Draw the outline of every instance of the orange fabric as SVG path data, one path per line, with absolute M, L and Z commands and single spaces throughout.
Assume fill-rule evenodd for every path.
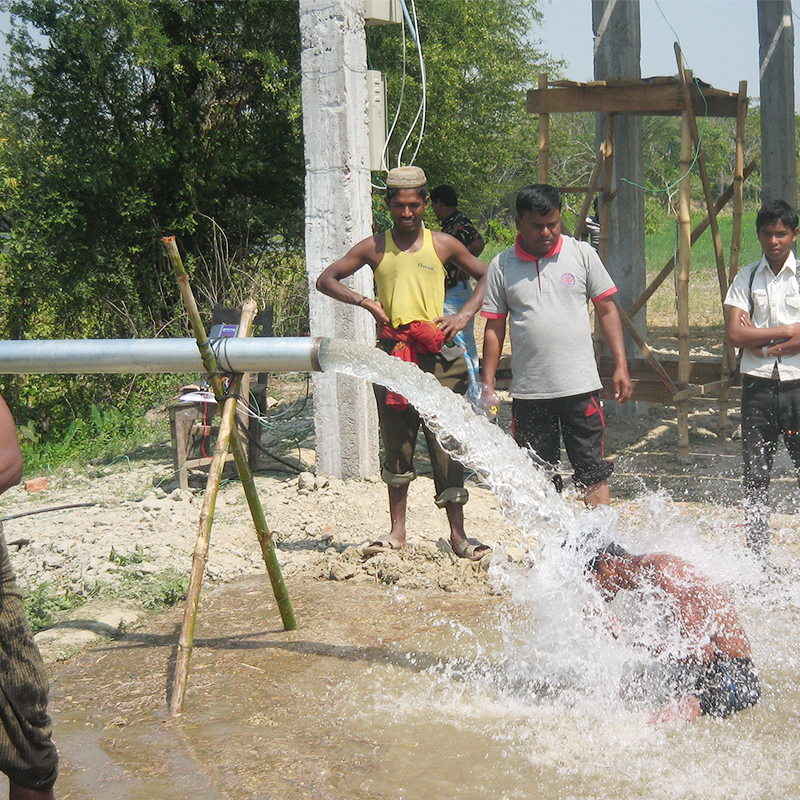
M 421 320 L 396 328 L 386 325 L 382 326 L 378 334 L 380 339 L 396 342 L 391 355 L 407 362 L 419 364 L 419 354 L 428 354 L 440 352 L 445 342 L 445 334 L 431 321 Z M 409 406 L 407 399 L 391 390 L 387 392 L 386 401 L 387 405 L 402 411 Z

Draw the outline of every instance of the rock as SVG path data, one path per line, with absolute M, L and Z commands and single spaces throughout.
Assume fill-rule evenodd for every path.
M 47 477 L 39 477 L 33 479 L 27 480 L 24 485 L 27 492 L 33 493 L 45 490 L 51 487 Z
M 53 551 L 45 556 L 42 563 L 43 567 L 48 570 L 55 570 L 63 567 L 66 560 L 64 556 Z
M 303 490 L 312 491 L 316 488 L 316 478 L 311 472 L 301 472 L 298 477 L 298 492 Z
M 340 558 L 336 558 L 331 560 L 329 568 L 329 577 L 331 580 L 342 581 L 354 577 L 359 570 L 356 565 Z

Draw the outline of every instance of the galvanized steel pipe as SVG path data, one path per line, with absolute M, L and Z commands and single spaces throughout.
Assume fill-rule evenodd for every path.
M 172 339 L 0 340 L 0 374 L 59 374 L 158 373 L 205 372 L 196 340 L 188 338 Z M 255 372 L 297 372 L 320 371 L 319 350 L 325 341 L 324 337 L 304 338 L 272 337 L 226 338 L 211 341 L 220 371 L 228 373 Z

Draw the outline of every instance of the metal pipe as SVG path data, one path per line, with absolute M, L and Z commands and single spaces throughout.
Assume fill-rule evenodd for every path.
M 55 374 L 160 373 L 204 372 L 204 366 L 195 339 L 170 339 L 0 340 L 0 374 Z M 322 371 L 319 361 L 319 350 L 325 341 L 324 337 L 304 338 L 272 337 L 226 338 L 211 341 L 221 371 L 233 373 L 254 372 L 295 372 Z

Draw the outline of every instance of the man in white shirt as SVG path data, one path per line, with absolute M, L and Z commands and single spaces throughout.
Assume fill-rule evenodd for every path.
M 781 435 L 800 477 L 800 280 L 793 248 L 798 236 L 798 213 L 784 201 L 778 200 L 764 205 L 757 216 L 756 226 L 763 253 L 761 260 L 750 264 L 739 272 L 730 287 L 725 300 L 727 316 L 727 338 L 731 345 L 742 348 L 742 427 L 746 532 L 748 546 L 759 556 L 766 559 L 770 545 L 768 491 L 773 460 Z

